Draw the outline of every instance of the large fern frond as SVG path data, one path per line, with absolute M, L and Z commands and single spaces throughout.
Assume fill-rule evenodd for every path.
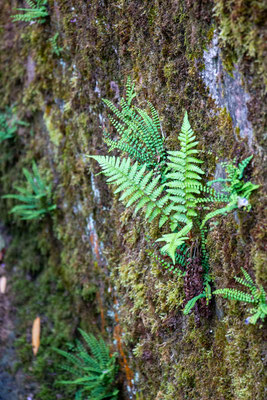
M 119 198 L 121 201 L 128 199 L 126 206 L 127 207 L 135 205 L 135 214 L 142 208 L 145 208 L 145 218 L 152 222 L 157 216 L 166 217 L 166 219 L 163 223 L 168 220 L 169 208 L 166 204 L 169 202 L 169 195 L 162 197 L 161 195 L 164 189 L 164 185 L 160 184 L 160 174 L 156 177 L 153 176 L 153 171 L 148 171 L 145 164 L 141 168 L 137 162 L 133 165 L 131 165 L 130 159 L 122 158 L 124 159 L 117 158 L 113 156 L 87 156 L 94 159 L 101 165 L 103 174 L 108 177 L 107 183 L 114 184 L 118 186 L 114 193 L 123 192 Z M 159 224 L 163 224 L 161 220 Z
M 224 288 L 222 289 L 218 289 L 213 292 L 213 294 L 218 294 L 223 295 L 223 297 L 231 300 L 235 300 L 252 303 L 255 303 L 255 301 L 252 295 L 249 294 L 236 289 L 228 288 Z
M 177 212 L 171 217 L 178 222 L 177 223 L 192 219 L 192 218 L 197 216 L 196 207 L 196 195 L 198 195 L 203 187 L 201 181 L 204 173 L 198 165 L 203 162 L 194 156 L 199 153 L 194 147 L 199 143 L 195 140 L 195 136 L 189 122 L 187 112 L 185 114 L 181 130 L 181 132 L 178 137 L 181 145 L 180 151 L 168 151 L 168 159 L 167 166 L 171 172 L 166 175 L 167 180 L 166 185 L 166 191 L 170 194 L 170 198 L 174 203 L 176 205 L 180 205 Z

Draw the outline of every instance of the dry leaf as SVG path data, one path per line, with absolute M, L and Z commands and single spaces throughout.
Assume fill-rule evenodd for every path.
M 41 324 L 40 317 L 36 317 L 33 323 L 32 330 L 32 340 L 33 354 L 36 355 L 38 351 L 40 344 L 40 338 Z
M 6 290 L 6 286 L 7 280 L 5 276 L 2 276 L 0 279 L 0 293 L 3 294 L 4 294 Z

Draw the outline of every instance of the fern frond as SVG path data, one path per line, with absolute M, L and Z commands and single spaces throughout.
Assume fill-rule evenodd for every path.
M 145 165 L 138 171 L 139 166 L 136 162 L 132 167 L 130 163 L 130 159 L 122 159 L 111 156 L 87 156 L 94 159 L 100 164 L 100 165 L 105 176 L 109 177 L 106 183 L 117 184 L 119 181 L 119 185 L 115 191 L 115 193 L 123 192 L 119 199 L 122 201 L 128 197 L 127 208 L 135 203 L 135 213 L 137 213 L 140 209 L 145 207 L 145 218 L 149 219 L 150 223 L 157 215 L 166 215 L 166 209 L 168 213 L 168 210 L 166 205 L 168 198 L 161 199 L 161 194 L 164 189 L 164 185 L 159 185 L 160 176 L 153 178 L 153 171 L 147 171 L 147 167 Z
M 128 75 L 126 86 L 126 101 L 128 106 L 130 106 L 132 102 L 132 100 L 136 97 L 135 88 L 135 84 L 133 83 L 132 82 L 130 77 Z
M 140 108 L 132 105 L 132 100 L 136 95 L 134 89 L 134 84 L 132 84 L 130 78 L 128 78 L 126 86 L 126 99 L 122 98 L 120 102 L 121 111 L 112 102 L 104 98 L 103 101 L 114 114 L 118 120 L 114 118 L 110 117 L 110 121 L 119 134 L 119 140 L 113 140 L 108 133 L 105 133 L 105 140 L 111 150 L 117 148 L 128 153 L 131 158 L 138 161 L 139 163 L 146 164 L 151 168 L 155 168 L 159 162 L 164 160 L 166 156 L 165 151 L 163 146 L 164 138 L 161 134 L 160 129 L 160 122 L 155 108 L 149 103 L 149 106 L 152 116 L 151 118 L 147 113 L 147 112 Z
M 252 295 L 246 293 L 236 289 L 223 288 L 225 289 L 220 289 L 213 291 L 213 294 L 219 294 L 223 295 L 223 297 L 231 300 L 235 300 L 252 303 L 255 303 L 255 301 Z
M 195 136 L 189 122 L 187 112 L 185 114 L 181 130 L 181 132 L 178 137 L 181 144 L 181 151 L 167 151 L 168 157 L 167 167 L 172 171 L 166 175 L 167 180 L 166 185 L 166 191 L 171 195 L 170 199 L 176 204 L 184 205 L 180 208 L 179 213 L 175 214 L 174 219 L 181 222 L 187 223 L 186 221 L 197 215 L 196 211 L 194 210 L 196 206 L 196 200 L 193 194 L 199 194 L 202 187 L 201 181 L 201 177 L 204 173 L 198 165 L 195 164 L 202 162 L 195 157 L 191 157 L 193 149 L 198 143 L 195 139 Z M 193 153 L 198 154 L 197 149 Z
M 2 196 L 2 198 L 10 199 L 14 199 L 24 203 L 13 207 L 10 212 L 18 215 L 24 220 L 29 220 L 41 217 L 45 214 L 53 211 L 56 207 L 56 205 L 52 204 L 51 199 L 52 195 L 50 186 L 45 184 L 40 175 L 39 171 L 35 162 L 33 162 L 32 167 L 33 175 L 27 169 L 23 168 L 23 172 L 26 178 L 27 184 L 27 188 L 24 188 L 15 186 L 15 188 L 20 194 L 10 194 Z
M 239 174 L 239 179 L 242 179 L 243 177 L 244 170 L 247 166 L 253 157 L 253 155 L 250 156 L 238 164 Z
M 76 346 L 73 350 L 76 355 L 57 349 L 53 349 L 58 353 L 64 357 L 70 362 L 72 366 L 64 365 L 61 367 L 76 377 L 72 380 L 60 380 L 59 383 L 66 385 L 78 386 L 82 388 L 76 392 L 76 396 L 79 400 L 84 392 L 91 397 L 87 398 L 98 400 L 109 399 L 117 400 L 118 390 L 113 387 L 118 369 L 116 362 L 116 354 L 110 357 L 108 348 L 102 338 L 96 339 L 92 334 L 88 334 L 82 330 L 79 330 L 92 355 L 91 357 L 82 343 L 78 341 Z
M 191 230 L 193 225 L 192 221 L 188 221 L 188 222 L 185 227 L 182 228 L 179 232 L 168 234 L 163 235 L 162 237 L 156 240 L 156 242 L 160 242 L 162 241 L 166 242 L 166 245 L 162 247 L 161 251 L 162 253 L 166 252 L 171 258 L 174 264 L 175 264 L 175 254 L 176 250 L 179 246 L 183 245 L 186 240 L 188 240 L 187 233 Z
M 202 220 L 201 228 L 203 228 L 207 221 L 215 217 L 216 216 L 220 215 L 224 215 L 230 212 L 236 208 L 236 201 L 232 201 L 224 207 L 216 210 L 207 214 L 203 221 Z
M 17 8 L 14 10 L 18 11 L 22 11 L 25 13 L 21 14 L 16 14 L 11 17 L 14 22 L 17 21 L 30 22 L 35 21 L 38 23 L 44 23 L 49 15 L 47 11 L 46 4 L 47 6 L 47 0 L 35 0 L 35 2 L 31 0 L 26 0 L 27 4 L 28 4 L 29 8 Z
M 150 251 L 149 253 L 148 251 L 149 256 L 150 256 L 156 260 L 163 268 L 167 269 L 171 272 L 178 275 L 179 276 L 184 276 L 185 273 L 180 270 L 180 269 L 166 261 L 161 257 L 154 252 Z M 185 257 L 182 256 L 184 255 L 177 254 L 176 257 L 176 264 L 178 264 L 184 266 L 186 263 Z
M 183 312 L 186 315 L 190 314 L 189 313 L 195 305 L 197 301 L 201 298 L 205 298 L 206 297 L 204 293 L 202 293 L 198 295 L 189 300 L 185 306 Z

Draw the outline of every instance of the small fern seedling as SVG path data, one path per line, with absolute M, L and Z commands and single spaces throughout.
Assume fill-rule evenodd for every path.
M 11 209 L 10 213 L 16 214 L 23 220 L 27 220 L 39 218 L 43 216 L 43 215 L 52 211 L 56 208 L 56 205 L 53 205 L 51 200 L 52 194 L 51 189 L 52 191 L 51 185 L 46 186 L 40 175 L 36 164 L 33 161 L 32 166 L 33 175 L 28 170 L 24 168 L 23 172 L 26 178 L 27 183 L 27 187 L 14 187 L 20 194 L 10 194 L 2 196 L 3 198 L 10 199 L 14 199 L 19 201 L 23 203 L 15 206 Z
M 75 378 L 72 380 L 59 381 L 59 383 L 66 385 L 71 385 L 79 388 L 76 393 L 75 398 L 77 400 L 85 399 L 100 400 L 104 399 L 117 400 L 118 396 L 119 390 L 114 387 L 114 384 L 118 370 L 118 367 L 116 361 L 117 354 L 116 353 L 110 356 L 109 348 L 101 337 L 97 340 L 92 334 L 88 334 L 79 328 L 79 330 L 89 350 L 79 341 L 76 342 L 76 346 L 73 346 L 72 352 L 69 352 L 58 349 L 53 349 L 67 359 L 68 363 L 60 366 L 60 367 L 70 373 Z
M 57 40 L 58 42 L 59 33 L 57 32 L 54 36 L 49 39 L 50 44 L 51 42 L 51 47 L 52 53 L 59 57 L 61 53 L 63 50 L 63 48 L 59 46 Z
M 244 170 L 253 157 L 252 155 L 235 166 L 232 162 L 222 164 L 226 169 L 227 174 L 227 178 L 221 178 L 208 182 L 207 186 L 213 185 L 211 184 L 218 182 L 222 183 L 223 187 L 223 191 L 229 194 L 229 198 L 228 203 L 225 207 L 221 208 L 207 214 L 202 222 L 201 227 L 204 227 L 207 221 L 216 216 L 220 215 L 224 215 L 236 209 L 244 207 L 249 211 L 251 207 L 249 200 L 251 193 L 259 187 L 259 185 L 252 184 L 251 182 L 244 182 L 243 178 Z
M 252 315 L 246 319 L 247 323 L 255 324 L 260 318 L 263 322 L 267 314 L 267 309 L 266 294 L 264 290 L 263 286 L 257 287 L 248 273 L 242 268 L 241 269 L 245 278 L 234 277 L 235 281 L 241 284 L 249 289 L 250 293 L 244 292 L 240 290 L 232 288 L 228 288 L 218 289 L 212 292 L 216 295 L 221 295 L 227 299 L 240 301 L 253 304 L 255 306 L 249 310 Z
M 23 13 L 16 14 L 11 17 L 13 21 L 34 22 L 41 23 L 45 23 L 46 19 L 49 15 L 47 9 L 47 0 L 26 0 L 27 5 L 28 3 L 29 8 L 17 8 L 14 10 L 19 11 L 23 11 Z

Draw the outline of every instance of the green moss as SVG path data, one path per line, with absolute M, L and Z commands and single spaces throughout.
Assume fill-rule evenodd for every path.
M 31 122 L 31 129 L 21 128 L 16 140 L 2 146 L 0 156 L 1 194 L 10 193 L 13 182 L 20 183 L 22 167 L 29 168 L 34 158 L 42 172 L 53 185 L 54 200 L 58 207 L 51 220 L 29 225 L 12 219 L 8 213 L 9 203 L 0 202 L 1 220 L 10 225 L 14 239 L 7 257 L 7 264 L 15 267 L 14 284 L 19 312 L 17 349 L 27 373 L 39 386 L 38 399 L 72 398 L 73 396 L 54 384 L 55 376 L 60 377 L 56 355 L 51 351 L 51 346 L 62 346 L 75 335 L 75 329 L 78 325 L 97 334 L 101 327 L 111 338 L 114 325 L 120 323 L 125 350 L 137 349 L 131 359 L 132 368 L 139 373 L 138 390 L 142 391 L 146 400 L 199 399 L 261 399 L 263 389 L 261 352 L 263 347 L 261 331 L 243 324 L 245 310 L 241 305 L 218 299 L 211 321 L 203 321 L 201 328 L 196 328 L 193 316 L 184 317 L 181 311 L 183 299 L 182 280 L 165 271 L 148 257 L 146 251 L 149 246 L 144 238 L 145 233 L 156 239 L 159 235 L 157 224 L 146 226 L 141 216 L 133 217 L 131 210 L 125 211 L 113 197 L 101 176 L 84 158 L 84 154 L 96 152 L 103 153 L 102 128 L 106 115 L 100 97 L 116 100 L 116 88 L 130 74 L 138 85 L 140 102 L 150 100 L 159 112 L 168 149 L 175 149 L 184 111 L 188 110 L 193 129 L 198 135 L 208 177 L 212 177 L 219 161 L 236 157 L 240 160 L 249 153 L 246 145 L 233 130 L 231 118 L 227 112 L 216 107 L 200 77 L 202 51 L 210 41 L 215 30 L 219 31 L 225 64 L 230 70 L 237 59 L 251 97 L 249 116 L 260 144 L 263 130 L 262 71 L 263 44 L 261 2 L 248 14 L 249 2 L 216 2 L 216 22 L 212 23 L 212 12 L 209 2 L 177 1 L 115 1 L 103 3 L 95 0 L 87 4 L 77 0 L 73 11 L 69 1 L 51 8 L 51 23 L 44 26 L 10 26 L 6 22 L 12 12 L 10 3 L 3 5 L 0 53 L 1 101 L 3 107 L 16 103 L 20 118 Z M 230 287 L 233 278 L 245 264 L 260 282 L 264 282 L 263 243 L 264 239 L 263 206 L 260 192 L 253 197 L 253 209 L 249 214 L 223 217 L 209 234 L 208 241 L 215 287 Z M 32 320 L 41 312 L 42 340 L 39 354 L 35 360 L 31 354 L 30 335 Z M 61 61 L 52 57 L 48 40 L 56 31 L 60 32 L 65 46 Z M 262 161 L 259 154 L 255 154 L 253 183 L 263 182 Z M 114 310 L 112 286 L 116 288 L 116 296 L 119 300 L 119 323 L 107 316 L 107 310 Z M 35 63 L 35 78 L 27 85 L 27 61 L 29 55 Z M 91 171 L 95 177 L 95 184 L 100 193 L 100 199 L 95 199 L 91 179 Z M 89 215 L 93 218 L 94 226 L 90 226 Z M 121 380 L 125 382 L 122 367 Z

